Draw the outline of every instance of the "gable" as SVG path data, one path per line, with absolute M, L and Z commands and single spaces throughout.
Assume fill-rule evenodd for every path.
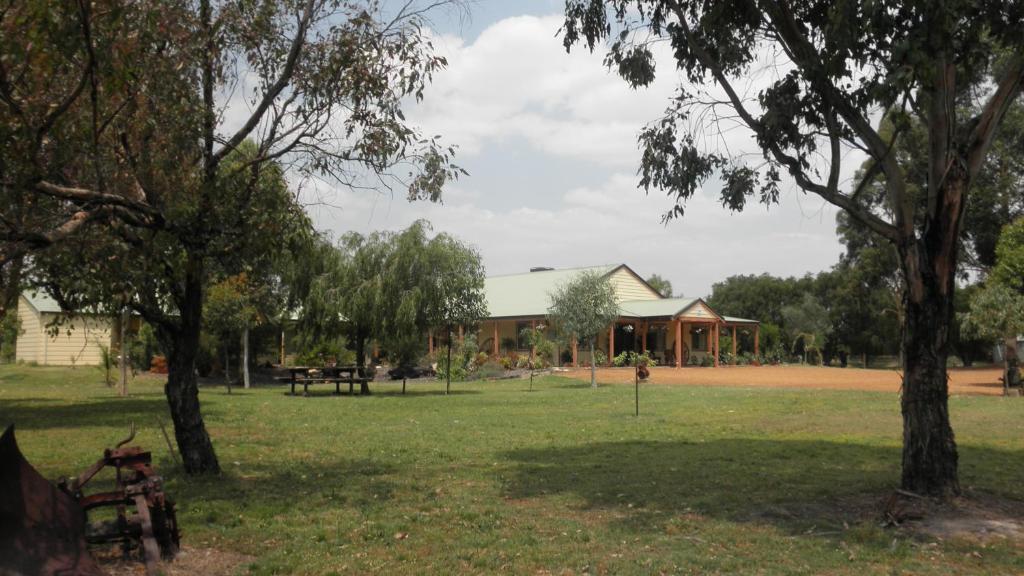
M 703 301 L 698 299 L 690 306 L 677 316 L 683 319 L 706 320 L 711 320 L 720 319 L 720 317 L 706 305 Z
M 611 272 L 607 277 L 615 292 L 617 299 L 621 302 L 627 301 L 648 300 L 657 300 L 663 297 L 651 287 L 626 265 L 621 265 Z

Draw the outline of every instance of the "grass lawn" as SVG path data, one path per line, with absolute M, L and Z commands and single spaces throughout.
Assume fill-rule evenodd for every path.
M 102 384 L 98 370 L 0 366 L 0 425 L 15 421 L 23 453 L 48 478 L 78 473 L 125 434 L 130 420 L 141 428 L 136 443 L 153 450 L 170 494 L 178 501 L 185 545 L 241 553 L 253 559 L 237 568 L 259 574 L 450 574 L 454 573 L 649 574 L 667 573 L 848 574 L 1024 574 L 1024 545 L 1005 541 L 936 540 L 878 526 L 879 501 L 898 483 L 901 424 L 896 395 L 870 392 L 652 386 L 641 390 L 641 418 L 634 418 L 632 386 L 607 386 L 594 390 L 576 380 L 540 378 L 530 393 L 524 381 L 457 383 L 447 398 L 440 383 L 412 383 L 406 396 L 399 395 L 400 385 L 378 384 L 372 397 L 333 397 L 323 385 L 309 398 L 287 396 L 281 387 L 228 393 L 222 388 L 202 389 L 203 410 L 225 474 L 216 478 L 188 479 L 170 460 L 157 421 L 169 422 L 160 380 L 146 377 L 135 382 L 131 397 L 123 400 Z M 949 400 L 961 456 L 961 480 L 971 494 L 1024 501 L 1024 399 L 971 396 Z

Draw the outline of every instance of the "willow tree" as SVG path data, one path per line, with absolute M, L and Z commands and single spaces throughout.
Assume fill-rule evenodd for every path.
M 995 135 L 1013 101 L 1019 97 L 1024 73 L 1024 15 L 1019 2 L 950 0 L 885 0 L 877 2 L 827 2 L 819 0 L 567 0 L 564 39 L 567 49 L 581 42 L 591 49 L 609 39 L 607 62 L 632 86 L 650 85 L 656 75 L 656 45 L 667 44 L 666 52 L 682 82 L 663 119 L 641 130 L 640 185 L 647 190 L 663 190 L 678 201 L 667 217 L 682 216 L 685 203 L 701 186 L 719 184 L 724 206 L 740 210 L 752 196 L 769 205 L 777 201 L 786 178 L 804 191 L 835 205 L 896 247 L 905 286 L 903 336 L 905 367 L 901 401 L 903 420 L 902 488 L 946 497 L 960 493 L 957 450 L 949 417 L 946 364 L 963 212 Z M 849 150 L 859 150 L 871 158 L 870 172 L 884 174 L 887 215 L 861 203 L 859 189 L 841 190 L 843 157 Z M 927 177 L 924 189 L 911 189 L 892 148 L 913 116 L 927 126 Z M 750 131 L 762 153 L 758 160 L 713 145 L 719 135 L 737 125 Z M 886 139 L 873 124 L 878 112 L 887 110 L 898 128 Z M 995 81 L 981 89 L 968 90 L 978 71 L 991 71 Z M 965 117 L 957 103 L 964 99 L 975 99 L 977 112 Z
M 366 236 L 353 232 L 344 235 L 335 246 L 322 240 L 312 255 L 305 258 L 301 268 L 296 271 L 299 275 L 309 278 L 308 287 L 303 291 L 299 321 L 300 336 L 308 345 L 318 341 L 346 338 L 355 351 L 356 363 L 362 373 L 365 369 L 367 343 L 378 336 L 377 327 L 383 315 L 393 313 L 382 306 L 382 293 L 386 283 L 396 281 L 386 275 L 386 265 L 393 251 L 392 233 L 378 232 Z M 362 393 L 369 394 L 368 384 L 362 383 Z
M 204 292 L 217 261 L 261 240 L 274 241 L 275 229 L 253 226 L 275 220 L 254 201 L 262 172 L 283 165 L 296 177 L 316 176 L 341 186 L 402 188 L 410 199 L 437 200 L 445 183 L 461 171 L 450 163 L 453 151 L 420 134 L 406 122 L 402 107 L 419 97 L 444 59 L 433 54 L 422 23 L 427 11 L 445 2 L 407 2 L 387 13 L 373 0 L 342 2 L 323 0 L 255 1 L 172 0 L 53 3 L 40 0 L 13 4 L 0 13 L 2 29 L 18 29 L 14 41 L 0 43 L 0 62 L 17 70 L 0 69 L 0 106 L 5 107 L 5 130 L 33 161 L 19 166 L 16 190 L 24 201 L 46 201 L 45 220 L 14 223 L 5 233 L 12 243 L 5 256 L 48 248 L 70 262 L 83 238 L 105 245 L 110 261 L 84 261 L 88 278 L 46 274 L 42 281 L 71 306 L 80 306 L 117 287 L 134 296 L 129 305 L 154 327 L 168 358 L 167 398 L 185 468 L 188 473 L 216 472 L 220 468 L 201 414 L 195 373 Z M 238 167 L 226 161 L 248 140 L 253 148 Z M 58 61 L 60 76 L 48 79 L 53 63 Z M 32 114 L 21 114 L 30 101 Z M 246 185 L 234 186 L 241 175 Z
M 403 367 L 415 362 L 417 354 L 423 350 L 428 330 L 445 327 L 449 337 L 449 364 L 452 326 L 473 324 L 486 313 L 483 294 L 484 272 L 479 254 L 456 238 L 442 232 L 430 237 L 432 227 L 427 220 L 418 220 L 409 227 L 393 237 L 393 250 L 385 266 L 387 280 L 381 295 L 381 306 L 387 312 L 380 315 L 377 329 L 385 349 L 396 355 L 397 364 Z

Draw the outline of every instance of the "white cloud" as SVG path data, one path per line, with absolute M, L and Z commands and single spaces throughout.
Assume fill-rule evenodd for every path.
M 484 167 L 446 190 L 444 205 L 408 204 L 400 192 L 394 196 L 363 191 L 331 190 L 324 183 L 310 188 L 304 197 L 326 197 L 334 207 L 310 207 L 318 227 L 336 232 L 403 228 L 420 217 L 478 247 L 489 274 L 521 272 L 538 265 L 562 267 L 624 262 L 645 276 L 656 272 L 670 279 L 676 289 L 690 296 L 705 296 L 713 283 L 735 274 L 799 275 L 828 268 L 842 251 L 834 233 L 835 209 L 788 184 L 780 205 L 768 210 L 755 204 L 739 215 L 723 209 L 712 191 L 699 191 L 688 203 L 685 216 L 664 226 L 659 218 L 673 203 L 658 192 L 648 196 L 637 190 L 634 172 L 639 162 L 635 136 L 644 123 L 660 117 L 678 79 L 663 65 L 660 79 L 649 89 L 634 91 L 602 65 L 603 54 L 576 50 L 567 55 L 555 34 L 563 18 L 557 15 L 544 17 L 523 16 L 501 20 L 483 31 L 472 44 L 448 35 L 435 40 L 450 66 L 436 77 L 423 103 L 409 110 L 408 116 L 425 130 L 459 146 L 460 161 L 473 161 Z M 755 149 L 748 133 L 730 130 L 723 137 L 732 152 Z M 527 174 L 527 185 L 512 192 L 494 190 L 506 173 Z M 505 156 L 522 145 L 535 154 Z M 854 157 L 843 169 L 848 176 L 859 163 Z M 553 184 L 553 173 L 563 184 Z
M 537 148 L 551 154 L 596 161 L 621 167 L 634 166 L 636 158 L 636 135 L 642 124 L 658 117 L 675 85 L 669 74 L 646 89 L 634 90 L 603 66 L 603 54 L 577 49 L 567 55 L 556 31 L 562 23 L 562 16 L 522 16 L 501 20 L 485 30 L 473 44 L 466 45 L 460 38 L 442 36 L 434 42 L 449 61 L 448 69 L 437 75 L 423 102 L 410 112 L 410 117 L 421 125 L 428 134 L 441 133 L 448 140 L 458 143 L 463 153 L 479 154 L 486 142 L 514 137 L 524 138 Z

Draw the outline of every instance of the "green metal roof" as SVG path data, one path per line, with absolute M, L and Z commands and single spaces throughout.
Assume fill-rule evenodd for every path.
M 547 315 L 550 304 L 550 295 L 560 286 L 571 280 L 579 274 L 588 271 L 604 274 L 608 274 L 621 266 L 617 264 L 600 266 L 541 271 L 489 277 L 485 279 L 485 291 L 489 317 L 494 318 L 541 316 Z
M 741 323 L 758 324 L 761 323 L 757 320 L 747 319 L 735 317 L 727 316 L 722 316 L 726 323 Z
M 665 317 L 674 317 L 692 306 L 699 299 L 689 298 L 665 298 L 656 300 L 647 300 L 625 301 L 620 303 L 620 309 L 623 316 L 642 318 Z

